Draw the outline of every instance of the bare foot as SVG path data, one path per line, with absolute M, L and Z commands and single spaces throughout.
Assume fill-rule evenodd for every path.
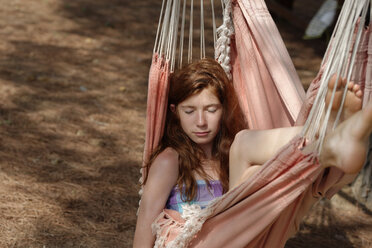
M 353 114 L 358 111 L 362 108 L 362 101 L 363 93 L 359 85 L 351 81 L 347 83 L 345 78 L 338 78 L 339 82 L 338 82 L 332 107 L 332 115 L 334 120 L 338 110 L 341 104 L 344 89 L 347 85 L 347 91 L 342 113 L 341 117 L 341 121 L 347 119 Z M 328 106 L 330 102 L 332 95 L 333 89 L 336 83 L 337 79 L 337 75 L 335 74 L 330 78 L 328 86 L 328 91 L 326 97 L 326 105 Z
M 325 137 L 323 148 L 319 158 L 323 167 L 336 166 L 347 174 L 353 174 L 359 172 L 365 162 L 368 146 L 368 139 L 372 131 L 372 102 L 370 102 L 364 109 L 359 111 L 343 122 L 332 132 Z

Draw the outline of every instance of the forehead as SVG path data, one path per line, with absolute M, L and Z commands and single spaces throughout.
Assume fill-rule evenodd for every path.
M 218 98 L 215 94 L 214 90 L 211 88 L 205 88 L 200 92 L 189 97 L 179 104 L 181 106 L 189 106 L 204 105 L 221 104 Z

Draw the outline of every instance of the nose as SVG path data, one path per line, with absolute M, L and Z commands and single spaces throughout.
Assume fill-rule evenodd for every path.
M 204 111 L 200 111 L 202 112 L 199 112 L 198 116 L 197 125 L 199 127 L 203 127 L 207 126 L 207 122 L 206 117 Z

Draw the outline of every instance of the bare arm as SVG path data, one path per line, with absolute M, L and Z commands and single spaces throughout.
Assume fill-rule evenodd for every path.
M 286 144 L 298 134 L 299 134 L 303 127 L 287 127 L 285 128 L 281 128 L 266 130 L 244 130 L 238 133 L 230 149 L 230 182 L 229 189 L 241 182 L 242 175 L 246 178 L 252 175 L 253 170 L 255 171 L 261 165 L 273 157 L 279 150 L 282 147 Z M 246 170 L 251 167 L 251 172 Z
M 155 237 L 152 233 L 151 225 L 155 219 L 161 212 L 164 208 L 167 200 L 172 189 L 176 183 L 178 178 L 178 154 L 172 149 L 169 148 L 159 154 L 151 166 L 146 184 L 145 184 L 140 206 L 138 216 L 134 238 L 133 247 L 136 248 L 154 247 Z

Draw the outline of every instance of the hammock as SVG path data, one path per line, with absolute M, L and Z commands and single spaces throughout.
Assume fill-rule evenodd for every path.
M 304 124 L 303 132 L 280 151 L 272 160 L 268 161 L 256 175 L 212 203 L 203 211 L 193 204 L 185 210 L 182 218 L 177 211 L 166 210 L 157 218 L 153 227 L 157 236 L 156 247 L 282 247 L 289 236 L 295 231 L 298 222 L 308 209 L 320 196 L 330 197 L 340 189 L 333 186 L 342 178 L 343 173 L 333 169 L 325 171 L 315 162 L 321 149 L 331 108 L 325 109 L 324 99 L 327 91 L 327 83 L 330 77 L 334 73 L 361 83 L 364 90 L 364 102 L 371 101 L 372 49 L 372 41 L 369 28 L 365 29 L 364 24 L 370 0 L 350 0 L 345 3 L 318 75 L 308 90 L 305 102 L 300 109 L 303 100 L 298 79 L 292 66 L 286 69 L 287 63 L 291 65 L 288 54 L 282 50 L 282 42 L 271 44 L 262 33 L 278 34 L 262 0 L 249 1 L 237 0 L 232 5 L 227 1 L 224 11 L 232 11 L 234 20 L 235 36 L 228 41 L 229 35 L 224 37 L 226 44 L 231 44 L 232 49 L 232 77 L 236 88 L 248 88 L 242 95 L 249 98 L 252 93 L 247 80 L 262 82 L 256 85 L 261 88 L 264 97 L 270 94 L 280 100 L 281 113 L 288 119 L 278 125 L 283 125 Z M 153 83 L 166 90 L 171 60 L 160 53 L 154 53 L 154 58 L 150 73 L 149 84 Z M 149 86 L 149 98 L 155 93 L 157 105 L 147 105 L 154 110 L 148 110 L 148 121 L 160 116 L 159 124 L 165 119 L 166 94 Z M 250 128 L 260 128 L 260 113 L 256 114 L 255 109 L 247 102 L 245 112 Z M 317 142 L 315 152 L 306 156 L 298 150 L 308 142 Z M 158 141 L 152 136 L 149 141 L 146 136 L 145 158 Z M 275 79 L 283 75 L 289 79 L 286 84 L 288 92 L 284 91 L 284 86 Z M 270 123 L 262 124 L 267 128 L 277 127 L 275 114 Z M 260 76 L 247 75 L 251 69 Z M 272 55 L 264 51 L 259 49 L 273 49 Z M 224 20 L 225 28 L 229 25 L 225 13 Z M 262 83 L 267 80 L 274 83 L 268 86 Z M 270 115 L 271 107 L 266 106 L 266 113 Z M 319 139 L 315 139 L 315 133 L 319 133 Z M 271 45 L 279 46 L 275 50 Z M 299 104 L 291 104 L 297 100 Z M 152 133 L 160 132 L 161 128 Z M 259 64 L 267 68 L 262 69 Z M 224 65 L 228 70 L 229 66 Z M 222 62 L 226 61 L 226 56 Z
M 240 6 L 234 7 L 234 28 L 230 18 L 232 6 L 229 0 L 223 6 L 223 23 L 219 29 L 213 32 L 218 38 L 214 39 L 216 58 L 228 74 L 232 71 L 233 80 L 240 104 L 248 124 L 247 128 L 254 129 L 266 129 L 290 126 L 294 124 L 305 98 L 305 93 L 282 39 L 263 1 L 257 0 L 252 3 L 244 0 L 244 12 L 239 12 Z M 183 1 L 183 10 L 180 12 L 181 0 L 169 0 L 166 5 L 163 0 L 162 9 L 160 16 L 153 57 L 149 75 L 145 146 L 144 151 L 143 162 L 147 161 L 151 152 L 157 146 L 163 133 L 167 103 L 168 83 L 169 74 L 176 68 L 176 54 L 181 67 L 183 59 L 183 40 L 186 0 Z M 192 61 L 192 32 L 189 31 L 189 41 L 188 62 Z M 200 41 L 201 59 L 205 53 L 204 42 Z M 141 184 L 147 172 L 141 168 Z M 178 16 L 182 12 L 181 28 L 178 27 Z M 242 29 L 236 32 L 235 37 L 231 37 L 234 29 Z M 194 12 L 190 9 L 190 20 L 193 20 L 192 16 Z M 190 29 L 194 23 L 190 21 Z M 193 0 L 191 0 L 191 8 L 193 7 Z M 201 35 L 201 41 L 205 38 Z M 175 53 L 178 48 L 179 54 Z

